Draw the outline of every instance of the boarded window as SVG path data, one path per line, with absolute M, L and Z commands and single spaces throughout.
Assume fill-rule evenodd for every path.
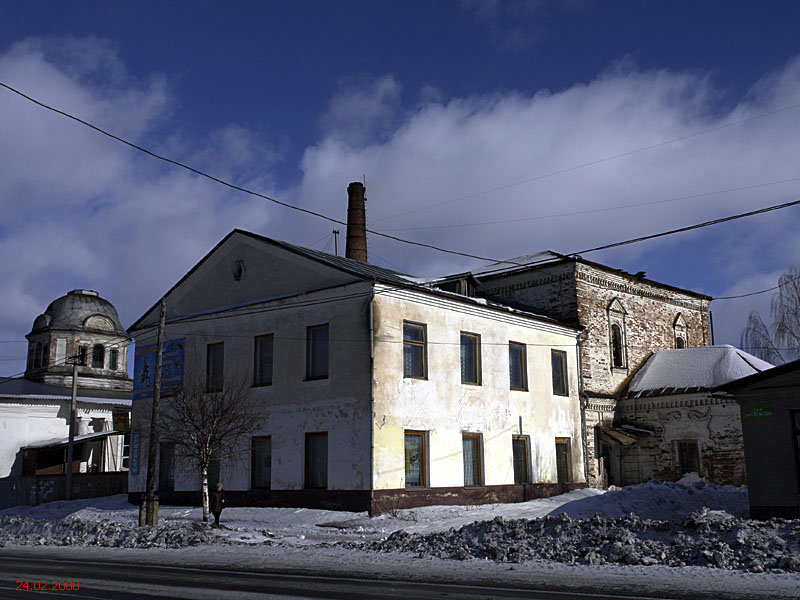
M 558 482 L 563 484 L 572 482 L 571 475 L 570 438 L 556 438 L 556 462 Z
M 551 358 L 553 393 L 557 395 L 567 396 L 569 394 L 567 378 L 566 352 L 557 350 L 551 350 Z
M 259 437 L 252 437 L 251 462 L 251 485 L 252 489 L 270 489 L 271 485 L 271 438 L 267 436 Z
M 211 392 L 215 392 L 222 391 L 224 379 L 224 343 L 207 344 L 207 360 L 206 383 L 206 391 Z
M 404 377 L 417 378 L 422 379 L 426 378 L 426 326 L 423 324 L 403 322 L 403 355 Z
M 405 483 L 406 487 L 426 487 L 426 468 L 427 462 L 426 449 L 426 432 L 405 431 Z
M 306 474 L 305 488 L 309 489 L 326 489 L 328 484 L 328 436 L 326 431 L 319 433 L 306 433 L 306 462 L 305 466 Z
M 97 344 L 93 346 L 92 355 L 92 368 L 96 368 L 100 369 L 104 368 L 105 360 L 105 349 L 101 344 Z
M 479 385 L 481 381 L 480 348 L 480 336 L 476 334 L 466 333 L 462 332 L 460 336 L 461 370 L 461 379 L 462 383 Z
M 510 388 L 514 390 L 527 390 L 527 375 L 526 352 L 526 348 L 525 344 L 513 342 L 509 342 L 509 359 L 510 381 Z
M 118 350 L 112 349 L 110 352 L 109 369 L 114 370 L 118 370 L 119 355 Z
M 521 484 L 530 483 L 529 448 L 529 440 L 528 436 L 514 435 L 512 441 L 514 480 L 514 484 Z
M 700 473 L 699 443 L 695 440 L 679 440 L 677 444 L 679 475 L 681 475 L 692 472 Z
M 88 350 L 86 346 L 80 346 L 78 349 L 78 364 L 81 366 L 87 366 L 87 358 Z
M 273 352 L 274 336 L 270 334 L 256 337 L 254 341 L 254 385 L 258 386 L 271 385 L 273 374 Z
M 168 442 L 163 442 L 160 444 L 159 463 L 159 490 L 166 491 L 173 491 L 175 482 L 174 480 L 175 472 L 175 447 L 174 443 Z
M 42 367 L 44 368 L 49 366 L 50 350 L 50 346 L 48 341 L 43 344 L 42 363 Z
M 328 324 L 313 326 L 307 328 L 307 368 L 306 379 L 320 379 L 328 377 L 329 339 L 329 333 Z
M 479 434 L 463 434 L 462 439 L 463 458 L 464 468 L 464 486 L 481 486 L 483 481 L 482 471 L 481 438 Z

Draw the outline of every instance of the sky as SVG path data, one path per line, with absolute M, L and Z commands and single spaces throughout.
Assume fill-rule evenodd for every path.
M 551 249 L 565 254 L 800 198 L 800 5 L 795 2 L 640 2 L 444 0 L 433 2 L 58 2 L 2 0 L 0 4 L 0 81 L 144 147 L 270 197 L 345 220 L 348 182 L 366 180 L 368 228 L 483 257 L 503 259 Z M 332 223 L 227 188 L 147 156 L 0 88 L 0 274 L 4 297 L 0 320 L 0 375 L 24 371 L 25 335 L 50 302 L 73 288 L 91 288 L 113 302 L 128 327 L 229 231 L 237 227 L 289 242 L 332 251 Z M 789 265 L 800 265 L 800 206 L 742 220 L 582 256 L 715 298 L 773 287 Z M 370 262 L 421 277 L 478 268 L 488 263 L 370 236 Z M 770 293 L 737 300 L 711 302 L 717 342 L 737 345 L 749 311 L 769 314 Z

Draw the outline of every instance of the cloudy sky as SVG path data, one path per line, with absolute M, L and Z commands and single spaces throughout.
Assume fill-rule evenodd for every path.
M 800 198 L 800 6 L 795 2 L 625 2 L 486 0 L 423 2 L 92 2 L 68 3 L 4 0 L 0 5 L 0 81 L 143 146 L 236 184 L 344 220 L 347 183 L 367 178 L 368 226 L 405 238 L 487 257 L 508 258 L 547 249 L 568 253 Z M 24 336 L 50 301 L 74 288 L 93 288 L 114 303 L 127 327 L 234 226 L 318 249 L 331 248 L 331 224 L 225 188 L 137 152 L 0 88 L 0 275 L 4 297 L 0 314 L 0 375 L 24 370 Z M 583 256 L 715 297 L 769 288 L 790 264 L 800 265 L 800 207 L 652 241 Z M 421 276 L 479 267 L 485 263 L 371 237 L 370 261 Z M 770 293 L 748 299 L 712 302 L 717 342 L 737 344 L 749 310 L 768 312 Z

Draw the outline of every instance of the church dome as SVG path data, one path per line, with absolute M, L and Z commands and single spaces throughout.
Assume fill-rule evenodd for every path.
M 117 311 L 110 302 L 100 297 L 97 291 L 77 289 L 69 292 L 65 295 L 53 301 L 47 308 L 44 313 L 35 319 L 31 334 L 47 329 L 56 330 L 81 330 L 89 332 L 100 332 L 128 336 L 121 323 Z

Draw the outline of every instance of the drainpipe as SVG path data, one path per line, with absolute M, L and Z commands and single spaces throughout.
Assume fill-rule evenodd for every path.
M 370 441 L 369 480 L 369 507 L 368 514 L 372 514 L 374 498 L 374 447 L 374 434 L 375 420 L 374 397 L 374 312 L 373 308 L 374 296 L 374 282 L 369 302 L 369 325 L 370 347 L 370 372 L 369 376 L 370 404 L 370 417 L 369 421 Z
M 583 377 L 582 358 L 583 351 L 582 346 L 588 336 L 588 330 L 583 330 L 576 336 L 578 371 L 578 385 L 581 421 L 581 435 L 583 451 L 584 475 L 587 485 L 589 484 L 588 435 L 586 424 L 586 415 L 587 399 L 585 398 Z

